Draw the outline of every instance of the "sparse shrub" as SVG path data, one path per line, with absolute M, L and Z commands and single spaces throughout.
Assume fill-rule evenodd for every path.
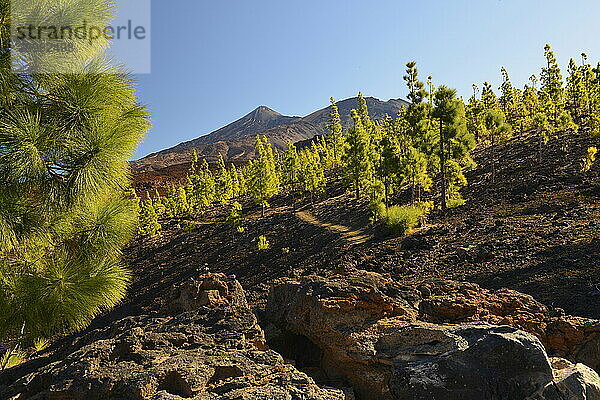
M 262 251 L 267 250 L 270 248 L 270 244 L 267 239 L 266 236 L 261 236 L 263 235 L 259 236 L 258 241 L 257 247 L 259 251 Z
M 245 227 L 241 226 L 240 226 L 236 228 L 236 231 L 239 233 L 244 233 L 245 231 Z
M 393 233 L 403 235 L 423 222 L 430 210 L 429 207 L 431 203 L 423 203 L 427 206 L 425 208 L 417 205 L 409 206 L 394 206 L 388 207 L 383 216 L 383 222 Z
M 433 211 L 435 204 L 432 200 L 426 202 L 416 202 L 412 205 L 408 206 L 392 206 L 388 208 L 382 203 L 377 204 L 376 202 L 371 203 L 371 207 L 378 220 L 383 220 L 384 224 L 396 234 L 404 234 L 418 225 L 424 225 L 429 214 Z
M 459 198 L 452 198 L 448 199 L 447 204 L 448 208 L 455 208 L 460 207 L 466 204 L 466 201 L 461 197 L 457 197 Z
M 598 151 L 596 147 L 589 147 L 586 156 L 583 158 L 581 163 L 582 167 L 581 172 L 585 173 L 590 171 L 593 165 L 596 160 L 596 155 Z

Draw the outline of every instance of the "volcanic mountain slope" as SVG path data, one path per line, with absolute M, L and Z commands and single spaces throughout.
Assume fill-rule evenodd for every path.
M 600 146 L 600 139 L 581 133 L 565 133 L 553 137 L 540 153 L 539 138 L 532 134 L 518 137 L 492 151 L 484 148 L 474 152 L 478 167 L 469 173 L 470 186 L 463 190 L 467 205 L 431 216 L 426 225 L 403 237 L 390 236 L 380 226 L 369 221 L 368 201 L 352 199 L 338 180 L 329 183 L 327 196 L 312 206 L 290 207 L 292 196 L 285 193 L 275 198 L 265 218 L 251 202 L 244 202 L 246 232 L 239 233 L 225 221 L 227 207 L 218 204 L 197 219 L 163 220 L 163 235 L 152 239 L 140 237 L 124 252 L 135 277 L 126 301 L 113 311 L 97 318 L 87 331 L 59 341 L 49 351 L 16 368 L 0 374 L 0 398 L 58 398 L 81 399 L 110 398 L 171 399 L 190 398 L 198 400 L 305 398 L 317 400 L 484 399 L 600 399 L 600 380 L 592 369 L 557 358 L 548 360 L 545 352 L 600 371 L 600 167 L 597 163 L 589 173 L 581 174 L 580 161 L 589 146 Z M 257 236 L 266 235 L 271 248 L 257 251 Z M 491 178 L 495 153 L 495 180 Z
M 207 135 L 148 156 L 132 163 L 134 171 L 138 174 L 150 173 L 166 169 L 177 170 L 178 165 L 187 164 L 193 151 L 197 152 L 200 158 L 204 158 L 210 161 L 215 161 L 220 153 L 227 161 L 248 161 L 254 157 L 254 137 L 259 134 L 267 136 L 277 149 L 283 150 L 288 142 L 294 143 L 325 134 L 326 130 L 325 126 L 329 117 L 330 107 L 319 110 L 303 118 L 285 116 L 262 105 L 247 115 L 232 123 Z M 394 116 L 407 102 L 393 99 L 385 102 L 369 96 L 366 100 L 371 114 L 374 119 L 382 119 L 387 115 Z M 357 97 L 339 101 L 338 105 L 343 124 L 347 127 L 351 124 L 350 111 L 358 106 Z
M 276 197 L 267 216 L 261 219 L 258 209 L 248 201 L 244 203 L 247 227 L 245 234 L 239 234 L 225 223 L 226 207 L 219 206 L 205 214 L 200 222 L 190 221 L 187 230 L 171 230 L 183 221 L 164 222 L 166 232 L 155 241 L 138 240 L 127 253 L 139 279 L 134 286 L 132 302 L 138 304 L 146 297 L 150 302 L 172 283 L 193 275 L 197 268 L 235 274 L 245 287 L 250 288 L 249 298 L 259 298 L 270 280 L 281 277 L 339 270 L 349 266 L 392 275 L 395 279 L 412 281 L 429 278 L 447 278 L 474 282 L 490 288 L 508 287 L 531 295 L 545 304 L 562 308 L 573 314 L 600 319 L 600 199 L 599 165 L 586 175 L 580 174 L 580 161 L 589 146 L 600 146 L 600 139 L 577 133 L 566 133 L 554 138 L 543 148 L 540 159 L 538 139 L 535 135 L 520 136 L 496 148 L 496 178 L 491 182 L 491 149 L 476 150 L 475 158 L 479 166 L 468 174 L 470 185 L 462 191 L 467 205 L 449 211 L 447 215 L 433 214 L 427 225 L 406 237 L 388 237 L 369 221 L 371 214 L 366 200 L 356 201 L 337 181 L 329 186 L 327 198 L 304 210 L 315 218 L 308 219 L 290 207 L 291 199 L 285 196 Z M 256 252 L 256 237 L 265 234 L 271 243 L 271 250 Z M 367 241 L 352 241 L 340 226 L 373 238 Z

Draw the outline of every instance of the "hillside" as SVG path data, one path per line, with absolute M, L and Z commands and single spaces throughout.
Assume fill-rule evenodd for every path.
M 387 237 L 369 222 L 370 213 L 366 201 L 356 201 L 336 183 L 322 202 L 304 210 L 315 218 L 308 222 L 291 209 L 285 196 L 274 199 L 272 208 L 265 219 L 259 219 L 258 209 L 250 203 L 247 233 L 239 235 L 224 223 L 225 211 L 220 208 L 211 211 L 191 232 L 169 231 L 150 245 L 145 241 L 134 244 L 128 254 L 141 279 L 136 285 L 136 305 L 145 297 L 151 303 L 170 283 L 192 276 L 197 268 L 235 274 L 245 287 L 253 288 L 258 293 L 272 278 L 338 270 L 348 266 L 389 274 L 399 280 L 419 280 L 429 278 L 446 278 L 471 281 L 492 288 L 508 287 L 532 295 L 542 302 L 581 316 L 600 318 L 600 276 L 596 270 L 600 249 L 600 188 L 598 165 L 584 178 L 579 172 L 581 158 L 588 146 L 600 145 L 600 139 L 570 133 L 551 140 L 538 161 L 538 139 L 533 136 L 517 138 L 499 147 L 496 182 L 490 185 L 491 169 L 489 149 L 478 149 L 474 156 L 479 166 L 468 174 L 470 185 L 462 191 L 468 203 L 443 215 L 433 215 L 426 226 L 407 237 Z M 317 226 L 314 222 L 349 227 L 348 231 L 359 231 L 372 239 L 356 244 L 340 231 L 327 226 Z M 273 249 L 263 253 L 255 252 L 255 237 L 265 234 L 272 241 Z M 290 247 L 290 254 L 283 254 L 280 249 Z
M 600 254 L 600 170 L 597 164 L 585 177 L 579 171 L 579 159 L 588 146 L 600 146 L 600 139 L 568 132 L 551 139 L 539 156 L 536 136 L 519 137 L 497 148 L 498 163 L 495 183 L 491 181 L 490 148 L 475 151 L 478 167 L 469 173 L 470 186 L 463 190 L 467 205 L 431 216 L 427 224 L 406 236 L 390 236 L 379 225 L 370 223 L 367 202 L 355 200 L 333 181 L 329 193 L 316 204 L 292 210 L 285 195 L 278 196 L 264 219 L 256 206 L 246 203 L 246 231 L 241 235 L 226 223 L 222 205 L 206 212 L 199 220 L 164 220 L 165 233 L 155 239 L 137 239 L 125 252 L 135 278 L 125 303 L 94 321 L 86 331 L 58 342 L 46 355 L 0 376 L 0 393 L 45 396 L 48 379 L 61 385 L 65 398 L 81 399 L 88 387 L 96 387 L 97 398 L 126 393 L 132 398 L 175 399 L 224 399 L 255 392 L 266 399 L 293 393 L 312 399 L 417 399 L 436 393 L 428 374 L 418 381 L 414 365 L 396 359 L 394 372 L 387 360 L 396 349 L 397 334 L 408 335 L 415 347 L 401 350 L 420 360 L 424 347 L 430 355 L 418 362 L 432 363 L 455 388 L 473 387 L 467 399 L 523 398 L 541 384 L 545 389 L 535 400 L 558 399 L 581 390 L 590 392 L 600 387 L 596 373 L 582 365 L 536 353 L 540 339 L 549 354 L 600 369 L 600 276 L 597 271 Z M 452 350 L 456 336 L 484 347 L 472 347 L 463 355 Z M 272 244 L 270 250 L 256 251 L 256 237 L 264 234 Z M 378 342 L 375 353 L 354 353 L 372 341 Z M 77 379 L 79 369 L 93 366 L 93 373 Z M 512 387 L 501 380 L 513 376 L 521 382 Z M 497 353 L 520 362 L 493 361 Z M 408 387 L 397 374 L 413 377 Z M 25 376 L 18 385 L 6 386 L 12 380 Z M 258 383 L 255 376 L 271 377 Z M 433 398 L 448 398 L 438 392 Z M 484 369 L 470 368 L 483 363 Z
M 149 180 L 158 179 L 171 176 L 181 169 L 182 164 L 187 165 L 193 150 L 197 152 L 200 158 L 204 158 L 210 161 L 215 161 L 220 153 L 226 160 L 234 162 L 243 162 L 254 158 L 254 137 L 259 134 L 267 136 L 277 149 L 283 150 L 288 142 L 294 143 L 315 137 L 326 133 L 326 124 L 329 117 L 330 107 L 318 110 L 303 118 L 284 116 L 266 107 L 261 106 L 242 118 L 209 134 L 148 156 L 132 163 L 132 168 L 142 181 L 146 175 Z M 393 99 L 386 102 L 370 97 L 366 98 L 372 117 L 377 120 L 382 119 L 387 115 L 395 116 L 400 108 L 406 105 L 406 101 Z M 343 125 L 348 128 L 351 124 L 350 111 L 357 107 L 357 98 L 351 98 L 338 102 Z

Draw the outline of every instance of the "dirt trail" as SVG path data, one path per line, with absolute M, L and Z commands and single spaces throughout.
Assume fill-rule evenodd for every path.
M 309 211 L 306 210 L 296 211 L 296 216 L 303 221 L 312 225 L 324 228 L 330 231 L 340 234 L 341 237 L 352 245 L 358 245 L 366 242 L 372 237 L 359 230 L 354 230 L 346 226 L 328 223 L 321 221 L 317 218 Z

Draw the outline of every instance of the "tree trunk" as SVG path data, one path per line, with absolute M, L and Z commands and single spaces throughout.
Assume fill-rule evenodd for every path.
M 493 133 L 491 138 L 492 142 L 492 147 L 491 149 L 492 157 L 491 163 L 492 161 L 492 184 L 496 183 L 495 182 L 496 168 L 496 157 L 495 140 L 495 136 Z
M 265 215 L 265 207 L 266 209 L 265 204 L 263 200 L 261 207 L 262 205 L 261 213 L 261 217 L 263 217 L 264 219 Z
M 444 144 L 443 131 L 443 123 L 440 119 L 440 164 L 441 186 L 442 211 L 446 213 L 447 207 L 446 199 L 447 195 L 447 192 L 445 170 L 445 161 L 446 163 L 445 156 Z
M 388 187 L 388 183 L 386 178 L 384 185 L 384 195 L 385 205 L 387 209 L 389 203 L 388 194 L 389 192 Z

